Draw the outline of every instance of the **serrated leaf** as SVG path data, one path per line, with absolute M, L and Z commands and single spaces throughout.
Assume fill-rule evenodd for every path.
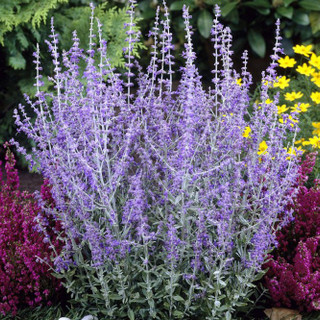
M 199 15 L 197 20 L 197 24 L 200 34 L 205 38 L 209 38 L 212 25 L 213 18 L 211 14 L 206 10 L 202 10 Z
M 21 70 L 25 69 L 26 65 L 26 61 L 25 59 L 20 52 L 16 52 L 15 55 L 9 57 L 9 64 L 13 69 L 17 70 Z
M 320 31 L 320 13 L 316 12 L 311 12 L 309 16 L 310 20 L 311 30 L 312 28 L 312 34 L 314 34 Z
M 232 3 L 228 3 L 223 6 L 222 5 L 221 12 L 222 17 L 223 17 L 227 16 L 230 12 L 234 10 L 234 9 L 237 5 L 237 2 L 230 2 Z
M 255 29 L 250 29 L 248 32 L 248 38 L 249 44 L 252 49 L 258 56 L 262 58 L 265 56 L 266 50 L 266 44 L 264 39 L 260 32 L 253 30 Z
M 19 27 L 19 30 L 16 35 L 17 38 L 20 43 L 22 48 L 25 49 L 29 46 L 29 44 L 28 40 L 21 29 Z
M 314 0 L 303 0 L 298 2 L 300 6 L 301 7 L 308 10 L 315 11 L 320 11 L 320 1 Z
M 309 15 L 307 13 L 299 11 L 296 10 L 293 15 L 293 19 L 292 20 L 296 23 L 300 25 L 304 25 L 305 26 L 309 25 L 310 21 L 309 19 Z
M 284 17 L 289 18 L 287 19 L 292 19 L 294 10 L 293 7 L 278 7 L 276 11 L 279 14 Z

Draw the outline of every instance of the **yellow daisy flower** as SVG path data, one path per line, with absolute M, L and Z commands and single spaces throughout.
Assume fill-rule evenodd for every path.
M 266 104 L 270 104 L 274 101 L 268 98 L 265 102 Z
M 316 70 L 310 66 L 309 66 L 305 63 L 301 66 L 300 64 L 296 69 L 296 71 L 300 73 L 301 74 L 308 76 L 309 76 Z
M 291 107 L 291 111 L 294 112 L 298 112 L 298 113 L 302 112 L 306 112 L 307 110 L 310 106 L 310 104 L 306 103 L 298 103 L 300 104 L 295 104 L 294 107 Z
M 312 126 L 316 129 L 311 132 L 315 135 L 319 135 L 320 137 L 320 122 L 312 122 Z
M 258 155 L 262 155 L 267 153 L 268 146 L 266 142 L 263 140 L 259 145 L 259 149 L 257 153 Z
M 320 56 L 318 56 L 313 53 L 312 53 L 311 57 L 309 61 L 309 64 L 319 69 L 320 69 Z
M 310 145 L 314 148 L 320 148 L 320 137 L 318 136 L 313 136 L 313 137 L 308 140 L 309 141 L 305 141 L 301 144 L 306 145 Z
M 246 126 L 242 135 L 243 137 L 247 138 L 251 138 L 250 134 L 252 130 L 251 130 L 250 126 L 247 126 L 247 128 Z
M 291 146 L 287 152 L 288 156 L 289 155 L 286 159 L 286 160 L 290 160 L 292 157 L 293 156 L 297 156 L 297 151 L 302 151 L 301 148 L 301 147 L 296 148 L 292 147 Z
M 236 80 L 236 84 L 240 86 L 242 85 L 242 80 L 243 79 L 239 78 L 237 79 Z
M 294 52 L 298 54 L 305 55 L 303 56 L 309 57 L 309 56 L 312 52 L 311 53 L 312 47 L 312 45 L 305 46 L 303 45 L 297 45 L 293 47 Z
M 314 72 L 312 75 L 311 81 L 315 83 L 316 85 L 320 87 L 320 72 Z
M 277 113 L 280 114 L 281 114 L 287 111 L 288 109 L 288 107 L 284 104 L 280 106 L 277 106 L 277 110 L 278 108 Z
M 281 76 L 283 77 L 277 77 L 275 83 L 274 81 L 273 87 L 279 87 L 280 89 L 284 89 L 289 86 L 290 79 L 287 79 L 286 76 Z
M 285 96 L 285 100 L 291 101 L 301 98 L 303 95 L 300 91 L 298 92 L 293 91 L 293 92 L 286 93 Z
M 314 103 L 315 102 L 316 104 L 320 104 L 320 92 L 312 92 L 310 96 L 310 97 Z
M 296 60 L 292 58 L 288 57 L 290 56 L 285 56 L 284 58 L 280 58 L 278 61 L 280 67 L 284 68 L 288 68 L 292 67 L 296 64 Z
M 296 139 L 295 144 L 301 144 L 306 140 L 303 138 L 299 139 L 301 140 L 297 140 Z

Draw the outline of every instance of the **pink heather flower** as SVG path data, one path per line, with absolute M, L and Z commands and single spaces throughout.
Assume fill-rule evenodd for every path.
M 40 216 L 44 216 L 34 196 L 26 192 L 19 191 L 19 179 L 17 170 L 15 167 L 15 161 L 13 153 L 7 149 L 5 160 L 6 160 L 5 168 L 7 179 L 5 182 L 0 175 L 0 293 L 0 312 L 4 315 L 11 313 L 15 315 L 19 307 L 28 305 L 33 307 L 50 301 L 56 294 L 56 289 L 61 288 L 60 281 L 52 277 L 51 272 L 48 267 L 51 263 L 50 259 L 53 253 L 49 246 L 44 240 L 44 235 L 37 231 L 38 226 L 35 219 Z M 51 190 L 46 183 L 42 187 L 43 199 L 49 203 L 53 201 L 49 195 Z M 51 235 L 52 240 L 57 249 L 61 246 L 56 239 L 56 235 L 49 226 L 48 231 Z M 49 224 L 58 231 L 59 229 L 59 223 L 51 220 Z M 40 264 L 39 258 L 45 262 Z M 4 146 L 8 148 L 8 144 Z

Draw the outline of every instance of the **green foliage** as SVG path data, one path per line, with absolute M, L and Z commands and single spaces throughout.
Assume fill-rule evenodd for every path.
M 309 0 L 245 0 L 241 1 L 237 0 L 200 0 L 196 1 L 188 0 L 184 1 L 178 0 L 167 0 L 172 16 L 173 21 L 179 17 L 183 4 L 188 5 L 193 18 L 192 25 L 196 27 L 199 34 L 198 54 L 203 50 L 204 44 L 210 37 L 209 31 L 211 27 L 213 10 L 215 5 L 219 5 L 221 9 L 222 22 L 230 27 L 235 36 L 236 42 L 234 46 L 235 51 L 239 52 L 248 47 L 260 58 L 265 57 L 268 50 L 272 47 L 270 35 L 274 33 L 274 27 L 276 19 L 281 18 L 281 26 L 284 37 L 284 43 L 285 49 L 290 49 L 294 43 L 311 42 L 316 43 L 315 39 L 319 36 L 320 30 L 320 5 L 319 1 Z M 139 3 L 140 14 L 145 19 L 154 18 L 150 14 L 150 10 L 155 6 L 153 0 L 144 0 Z M 175 33 L 179 33 L 183 27 L 180 23 L 174 23 Z
M 129 253 L 125 259 L 118 263 L 111 262 L 100 268 L 95 268 L 91 266 L 85 249 L 75 252 L 76 266 L 70 266 L 68 270 L 54 275 L 63 280 L 66 288 L 71 295 L 69 302 L 74 308 L 79 308 L 100 319 L 116 320 L 123 319 L 160 319 L 167 320 L 167 314 L 171 312 L 171 319 L 199 320 L 204 319 L 220 319 L 222 313 L 226 319 L 232 320 L 231 315 L 236 309 L 241 317 L 235 319 L 248 319 L 244 317 L 253 307 L 249 297 L 255 293 L 255 286 L 250 282 L 260 280 L 266 271 L 253 272 L 250 268 L 242 269 L 240 261 L 233 261 L 232 272 L 218 267 L 209 277 L 203 275 L 195 281 L 191 279 L 186 280 L 182 275 L 191 273 L 186 264 L 177 271 L 173 269 L 170 271 L 160 253 L 157 262 L 149 261 L 153 267 L 149 269 L 149 262 L 143 269 L 139 260 L 144 259 L 146 251 L 155 249 L 151 247 L 142 246 Z M 210 308 L 210 299 L 217 299 L 215 311 Z M 217 284 L 208 288 L 208 282 L 214 278 Z M 236 249 L 239 255 L 243 254 L 240 250 L 242 245 L 239 241 Z M 215 292 L 221 292 L 218 296 Z
M 69 1 L 67 0 L 48 0 L 44 1 L 40 0 L 2 0 L 0 7 L 0 45 L 4 46 L 7 50 L 7 57 L 9 66 L 16 70 L 22 70 L 26 68 L 26 59 L 23 54 L 24 51 L 28 49 L 30 45 L 28 39 L 29 37 L 28 32 L 34 33 L 34 36 L 40 40 L 39 33 L 32 31 L 40 28 L 41 24 L 46 22 L 48 14 L 51 10 L 56 8 L 61 3 Z
M 30 24 L 33 29 L 39 28 L 41 24 L 46 21 L 48 13 L 52 9 L 56 8 L 59 3 L 68 2 L 68 0 L 48 0 L 44 1 L 40 0 L 2 0 L 0 8 L 0 44 L 4 46 L 5 44 L 5 37 L 6 33 L 15 30 L 17 39 L 21 42 L 22 47 L 28 47 L 28 42 L 25 36 L 21 30 L 17 26 L 28 24 Z
M 35 74 L 32 54 L 36 48 L 36 44 L 40 42 L 43 71 L 44 90 L 48 92 L 51 88 L 46 76 L 52 74 L 51 57 L 44 42 L 50 33 L 50 19 L 53 15 L 55 22 L 55 27 L 60 36 L 59 49 L 68 50 L 72 42 L 72 31 L 77 30 L 81 44 L 87 43 L 90 11 L 89 5 L 92 0 L 1 0 L 0 7 L 0 62 L 3 67 L 0 82 L 0 141 L 9 140 L 15 133 L 15 128 L 11 119 L 12 110 L 20 103 L 24 103 L 23 93 L 27 93 L 32 98 L 36 92 L 34 85 Z M 125 45 L 125 35 L 124 22 L 128 21 L 127 9 L 124 4 L 99 0 L 94 1 L 96 6 L 95 15 L 103 25 L 103 36 L 108 42 L 108 56 L 112 67 L 124 67 L 124 61 L 122 49 Z M 138 57 L 138 49 L 142 47 L 142 42 L 135 44 L 133 54 Z M 83 44 L 82 49 L 87 49 Z
M 28 308 L 21 310 L 19 310 L 16 316 L 6 315 L 7 316 L 0 315 L 0 320 L 57 320 L 61 317 L 67 317 L 71 319 L 78 320 L 82 319 L 82 317 L 88 314 L 85 310 L 81 310 L 80 308 L 76 309 L 69 309 L 65 306 L 57 305 L 51 306 L 42 306 L 34 308 Z
M 108 57 L 112 66 L 115 67 L 123 67 L 124 65 L 123 48 L 125 44 L 126 35 L 124 27 L 124 23 L 128 21 L 129 18 L 126 12 L 128 8 L 118 8 L 114 7 L 108 8 L 107 3 L 103 3 L 95 9 L 95 17 L 99 19 L 103 25 L 102 30 L 103 36 L 108 42 Z M 87 5 L 84 6 L 74 7 L 70 7 L 60 11 L 54 15 L 56 27 L 60 35 L 60 43 L 62 48 L 69 48 L 72 44 L 72 39 L 70 36 L 74 30 L 77 30 L 78 36 L 82 45 L 83 49 L 87 48 L 82 44 L 86 44 L 89 35 L 91 8 Z M 142 43 L 137 43 L 134 49 L 133 54 L 138 57 L 138 49 L 143 48 Z M 133 30 L 138 31 L 137 27 Z M 97 30 L 95 29 L 95 33 L 97 34 Z

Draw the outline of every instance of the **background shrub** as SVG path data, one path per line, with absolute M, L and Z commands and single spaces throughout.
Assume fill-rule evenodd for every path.
M 214 49 L 210 40 L 210 31 L 213 18 L 213 8 L 217 3 L 221 8 L 221 21 L 230 27 L 235 39 L 231 48 L 236 52 L 235 61 L 237 70 L 241 69 L 241 53 L 246 48 L 249 52 L 250 56 L 261 57 L 255 60 L 249 68 L 257 82 L 260 80 L 260 74 L 268 65 L 268 56 L 272 53 L 273 41 L 271 35 L 277 18 L 281 18 L 281 27 L 283 38 L 283 45 L 287 54 L 292 53 L 292 46 L 296 43 L 316 43 L 319 36 L 320 5 L 317 1 L 309 0 L 304 1 L 288 0 L 244 0 L 240 1 L 234 0 L 167 0 L 168 5 L 172 14 L 172 24 L 174 32 L 174 43 L 179 52 L 183 51 L 184 35 L 184 27 L 181 12 L 183 4 L 189 6 L 192 17 L 191 22 L 195 29 L 195 51 L 200 58 L 197 63 L 201 74 L 209 79 L 211 75 L 207 72 L 213 68 L 214 62 L 212 55 Z M 139 2 L 138 9 L 142 18 L 141 27 L 145 36 L 151 26 L 155 13 L 155 7 L 162 1 L 144 0 Z M 176 58 L 181 61 L 177 53 Z
M 54 16 L 56 29 L 61 34 L 60 43 L 62 49 L 68 49 L 71 43 L 68 35 L 77 29 L 80 40 L 80 47 L 84 48 L 87 42 L 91 11 L 89 7 L 90 0 L 50 0 L 46 1 L 32 0 L 3 0 L 0 5 L 0 61 L 2 68 L 2 75 L 0 81 L 0 143 L 2 144 L 17 133 L 13 121 L 13 109 L 24 100 L 23 94 L 26 93 L 33 98 L 37 89 L 33 86 L 34 73 L 32 53 L 36 50 L 37 42 L 41 48 L 43 62 L 43 74 L 48 76 L 53 74 L 53 68 L 49 62 L 51 58 L 47 51 L 47 46 L 44 41 L 50 35 L 50 17 Z M 123 3 L 115 1 L 109 2 L 99 0 L 95 2 L 97 6 L 96 15 L 104 24 L 102 31 L 103 36 L 108 42 L 108 56 L 112 67 L 124 67 L 123 48 L 126 36 L 123 25 L 129 18 L 126 13 L 127 9 Z M 44 78 L 44 84 L 47 91 L 53 89 L 52 84 Z M 142 43 L 135 43 L 133 55 L 137 55 L 136 48 L 140 48 Z M 18 159 L 20 165 L 26 165 L 23 159 Z M 24 141 L 25 137 L 19 136 L 20 141 Z M 29 149 L 34 145 L 29 140 Z M 29 116 L 33 117 L 31 108 Z
M 38 225 L 35 219 L 41 217 L 41 209 L 33 195 L 19 190 L 19 180 L 17 172 L 15 168 L 15 160 L 13 154 L 7 148 L 5 169 L 6 173 L 6 181 L 4 181 L 0 172 L 0 179 L 1 183 L 0 188 L 0 312 L 4 315 L 10 313 L 15 315 L 18 309 L 27 306 L 34 307 L 38 305 L 51 305 L 52 301 L 56 299 L 61 286 L 59 281 L 51 275 L 52 269 L 51 258 L 53 254 L 51 244 L 59 251 L 61 246 L 56 238 L 54 230 L 58 231 L 60 228 L 58 223 L 47 219 L 46 223 L 48 232 L 47 237 L 37 230 Z M 46 182 L 41 189 L 41 195 L 43 199 L 48 205 L 52 204 L 52 199 L 50 196 L 50 188 Z M 40 259 L 44 263 L 39 263 Z

